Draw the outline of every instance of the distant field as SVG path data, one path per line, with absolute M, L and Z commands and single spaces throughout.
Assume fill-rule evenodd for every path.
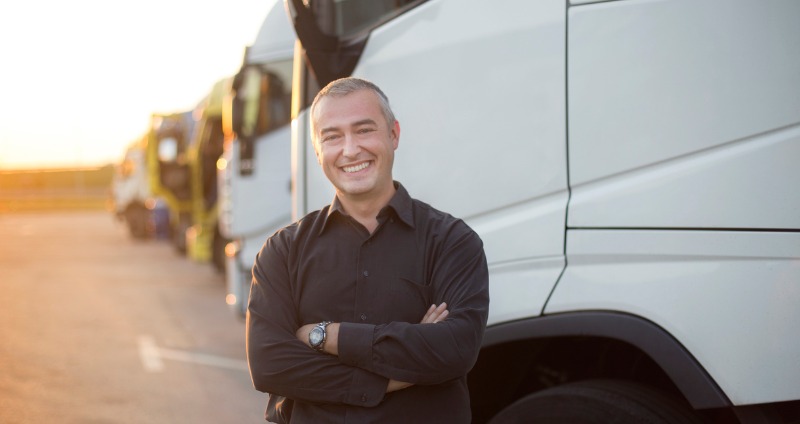
M 0 213 L 42 211 L 85 210 L 106 210 L 114 169 L 111 164 L 103 167 L 95 168 L 32 170 L 8 170 L 0 171 Z

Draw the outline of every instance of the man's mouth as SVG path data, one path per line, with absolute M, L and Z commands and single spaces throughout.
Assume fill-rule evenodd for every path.
M 352 173 L 357 172 L 366 168 L 370 165 L 371 161 L 366 161 L 368 162 L 364 162 L 357 165 L 341 167 L 347 173 Z

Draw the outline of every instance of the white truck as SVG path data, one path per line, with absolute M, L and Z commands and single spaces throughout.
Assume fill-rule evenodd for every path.
M 706 422 L 774 423 L 797 422 L 800 412 L 800 184 L 800 2 L 793 0 L 626 0 L 601 2 L 581 0 L 411 0 L 388 2 L 349 0 L 286 0 L 302 48 L 297 51 L 293 113 L 293 219 L 330 203 L 333 192 L 318 166 L 310 140 L 307 106 L 319 88 L 335 78 L 352 75 L 375 81 L 387 94 L 403 129 L 394 173 L 413 196 L 464 219 L 482 236 L 490 268 L 490 314 L 481 354 L 469 376 L 474 421 L 571 423 Z
M 113 203 L 113 211 L 116 217 L 125 223 L 131 236 L 137 239 L 143 239 L 148 237 L 150 224 L 153 217 L 152 208 L 155 204 L 155 199 L 151 194 L 146 157 L 146 137 L 134 141 L 126 147 L 122 160 L 116 165 L 111 188 L 111 192 Z
M 252 268 L 256 255 L 269 235 L 290 222 L 291 212 L 290 130 L 291 84 L 295 36 L 282 2 L 276 2 L 275 7 L 268 13 L 254 43 L 246 49 L 244 62 L 233 83 L 232 114 L 228 123 L 237 136 L 226 145 L 218 165 L 219 202 L 218 207 L 220 232 L 231 241 L 226 247 L 226 301 L 239 316 L 244 317 L 248 300 Z

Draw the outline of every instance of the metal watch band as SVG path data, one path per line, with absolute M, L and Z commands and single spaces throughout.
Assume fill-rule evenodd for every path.
M 322 333 L 322 338 L 321 342 L 317 345 L 312 345 L 312 348 L 320 352 L 324 352 L 324 347 L 327 340 L 327 332 L 326 330 L 328 325 L 332 323 L 331 321 L 324 321 L 313 327 L 316 329 L 320 329 Z

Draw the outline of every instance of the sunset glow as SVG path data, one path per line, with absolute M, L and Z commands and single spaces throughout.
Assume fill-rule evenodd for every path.
M 45 1 L 11 2 L 0 6 L 0 55 L 3 59 L 3 70 L 0 78 L 0 169 L 53 168 L 96 166 L 118 161 L 122 156 L 124 147 L 145 132 L 151 113 L 181 111 L 193 108 L 220 78 L 234 74 L 240 66 L 246 45 L 253 42 L 263 19 L 275 0 L 233 0 L 229 2 L 195 2 L 184 0 L 145 0 L 137 2 L 109 2 L 94 0 L 67 2 Z

